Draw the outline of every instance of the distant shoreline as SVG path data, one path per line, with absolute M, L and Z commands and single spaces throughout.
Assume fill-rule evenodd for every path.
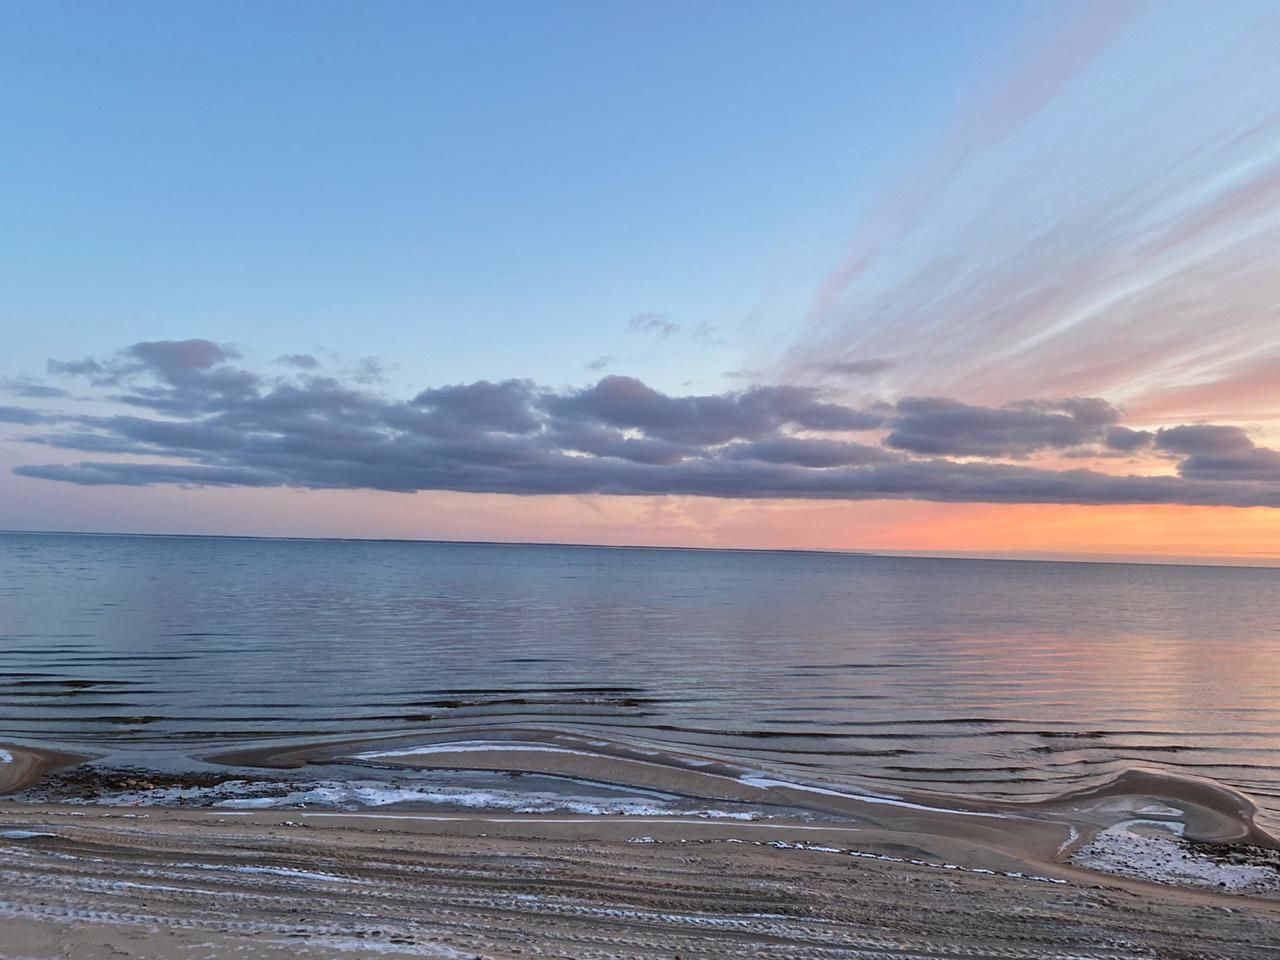
M 1255 569 L 1280 569 L 1280 555 L 1264 558 L 1228 556 L 1197 557 L 1177 555 L 1074 554 L 962 551 L 943 552 L 804 548 L 714 547 L 682 545 L 532 541 L 472 540 L 385 537 L 291 536 L 173 532 L 142 532 L 0 529 L 0 536 L 92 537 L 134 539 L 220 540 L 262 542 L 367 543 L 443 546 L 529 547 L 568 549 L 673 552 L 728 554 L 802 555 L 862 558 L 1025 563 Z

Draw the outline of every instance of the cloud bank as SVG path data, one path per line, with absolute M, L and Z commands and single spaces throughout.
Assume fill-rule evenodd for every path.
M 1280 507 L 1280 452 L 1257 445 L 1240 427 L 1203 424 L 1144 431 L 1124 427 L 1120 410 L 1097 398 L 1025 401 L 989 408 L 931 396 L 857 406 L 837 401 L 813 386 L 776 385 L 705 395 L 671 396 L 628 376 L 607 376 L 585 388 L 553 389 L 521 379 L 440 386 L 401 399 L 378 392 L 359 371 L 327 376 L 304 364 L 286 376 L 262 374 L 242 365 L 236 350 L 204 340 L 138 342 L 105 359 L 49 362 L 51 374 L 86 381 L 96 395 L 80 399 L 59 395 L 59 409 L 0 406 L 0 419 L 26 430 L 18 439 L 86 457 L 14 468 L 19 475 L 84 485 L 183 485 L 413 491 L 434 490 L 518 494 L 684 495 L 719 498 L 844 500 L 903 499 L 951 502 L 1106 504 L 1171 504 Z M 1144 472 L 1125 474 L 1053 467 L 1064 457 L 1120 457 Z

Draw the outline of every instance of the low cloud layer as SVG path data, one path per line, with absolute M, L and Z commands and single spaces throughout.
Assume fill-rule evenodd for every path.
M 906 398 L 898 403 L 892 431 L 885 440 L 889 446 L 919 454 L 996 458 L 1022 458 L 1045 450 L 1074 448 L 1105 442 L 1108 430 L 1116 425 L 1121 413 L 1111 405 L 1100 399 L 1071 399 L 1054 402 L 1028 401 L 995 408 L 976 406 L 942 398 Z
M 261 374 L 241 364 L 238 352 L 206 340 L 139 342 L 108 358 L 49 362 L 49 373 L 96 390 L 92 399 L 72 399 L 59 387 L 24 381 L 8 392 L 31 401 L 58 397 L 58 409 L 27 405 L 0 407 L 0 419 L 24 431 L 17 439 L 77 454 L 85 459 L 16 467 L 23 476 L 87 485 L 183 485 L 457 491 L 520 494 L 686 495 L 724 498 L 907 499 L 954 502 L 1280 506 L 1280 452 L 1258 446 L 1238 426 L 1186 425 L 1150 433 L 1125 427 L 1119 410 L 1101 399 L 1075 398 L 984 407 L 928 396 L 857 407 L 838 402 L 812 386 L 758 386 L 720 394 L 672 396 L 626 376 L 606 376 L 587 388 L 554 390 L 523 379 L 429 387 L 406 399 L 387 396 L 357 369 L 344 377 L 322 376 L 298 354 L 282 358 L 289 376 Z M 1136 475 L 1046 468 L 1045 457 L 1121 457 L 1140 464 Z

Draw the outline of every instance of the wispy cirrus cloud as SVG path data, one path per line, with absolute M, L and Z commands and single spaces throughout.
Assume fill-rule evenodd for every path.
M 1139 0 L 1092 1 L 1063 8 L 1030 44 L 1030 52 L 964 104 L 945 133 L 900 183 L 886 191 L 868 216 L 841 262 L 824 279 L 811 306 L 811 316 L 821 316 L 837 304 L 849 286 L 891 249 L 938 200 L 976 153 L 994 146 L 1016 132 L 1048 104 L 1105 49 L 1110 40 L 1148 6 Z
M 832 358 L 895 357 L 895 368 L 879 372 L 878 386 L 890 396 L 938 395 L 984 405 L 1069 396 L 1101 396 L 1128 409 L 1131 424 L 1152 427 L 1208 417 L 1244 424 L 1280 416 L 1280 281 L 1274 261 L 1280 238 L 1280 67 L 1273 54 L 1280 32 L 1274 8 L 1249 4 L 1210 10 L 1177 5 L 1079 4 L 1065 14 L 1074 24 L 1039 50 L 957 114 L 956 124 L 919 163 L 920 171 L 893 188 L 858 230 L 851 250 L 820 285 L 804 327 L 772 373 L 775 380 L 840 383 L 826 368 Z

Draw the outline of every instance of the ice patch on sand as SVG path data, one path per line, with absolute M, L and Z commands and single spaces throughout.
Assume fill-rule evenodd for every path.
M 1248 848 L 1239 848 L 1239 854 L 1212 854 L 1181 837 L 1183 824 L 1151 820 L 1136 819 L 1122 822 L 1101 831 L 1092 839 L 1075 851 L 1070 860 L 1074 865 L 1106 873 L 1170 885 L 1245 894 L 1280 894 L 1280 858 L 1273 856 L 1264 863 L 1249 862 Z
M 141 806 L 196 806 L 238 811 L 309 808 L 353 810 L 403 805 L 474 810 L 500 810 L 521 813 L 566 812 L 594 816 L 667 816 L 676 815 L 753 821 L 759 815 L 753 812 L 713 809 L 689 809 L 685 806 L 637 796 L 589 797 L 542 792 L 528 792 L 387 783 L 373 780 L 300 782 L 287 785 L 262 781 L 233 780 L 210 786 L 186 787 L 162 787 L 111 794 L 105 792 L 89 802 L 95 804 Z
M 684 811 L 675 807 L 632 798 L 604 799 L 589 799 L 548 794 L 456 789 L 390 788 L 384 785 L 369 783 L 333 783 L 280 796 L 224 799 L 213 804 L 217 807 L 231 809 L 266 809 L 300 807 L 371 808 L 410 803 L 471 809 L 495 809 L 523 813 L 569 812 L 597 816 L 665 816 L 677 813 L 704 817 L 749 820 L 756 816 L 748 812 L 713 810 Z

